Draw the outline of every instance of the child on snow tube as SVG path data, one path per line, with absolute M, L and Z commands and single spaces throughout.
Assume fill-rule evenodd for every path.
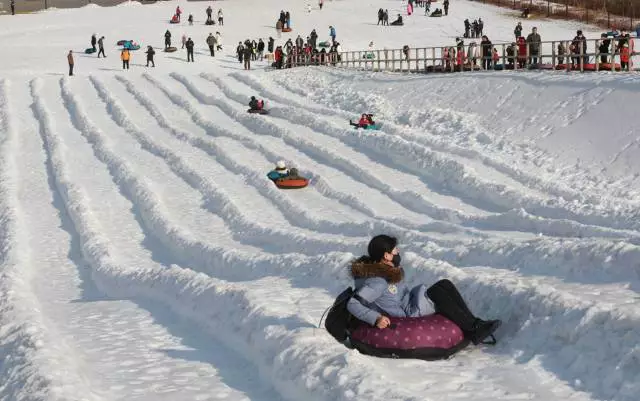
M 264 103 L 262 100 L 258 100 L 254 97 L 256 96 L 251 96 L 251 99 L 249 103 L 250 109 L 251 110 L 255 111 L 259 111 L 263 109 L 264 105 Z
M 360 119 L 357 123 L 353 123 L 350 119 L 349 121 L 350 125 L 358 128 L 362 128 L 366 129 L 369 126 L 375 125 L 375 123 L 372 118 L 373 114 L 368 114 L 364 113 L 366 114 L 362 114 Z
M 281 160 L 276 163 L 275 169 L 271 171 L 267 174 L 267 177 L 273 181 L 291 176 L 289 170 L 286 166 L 285 161 Z
M 351 330 L 350 341 L 361 352 L 378 356 L 391 356 L 426 359 L 435 359 L 447 357 L 461 349 L 470 342 L 477 345 L 492 335 L 501 324 L 500 320 L 482 320 L 473 315 L 466 303 L 452 282 L 448 280 L 440 280 L 429 288 L 424 285 L 419 285 L 410 290 L 404 280 L 404 271 L 400 266 L 401 258 L 398 250 L 396 238 L 385 235 L 378 235 L 371 240 L 368 246 L 368 255 L 362 257 L 352 263 L 351 274 L 355 282 L 355 295 L 347 302 L 347 311 L 357 319 L 358 326 Z M 430 307 L 429 299 L 435 308 Z

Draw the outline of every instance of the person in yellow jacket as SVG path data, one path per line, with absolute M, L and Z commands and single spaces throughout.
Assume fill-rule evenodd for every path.
M 129 63 L 131 56 L 129 49 L 126 49 L 126 48 L 122 50 L 121 55 L 121 59 L 123 63 L 123 69 L 129 69 Z

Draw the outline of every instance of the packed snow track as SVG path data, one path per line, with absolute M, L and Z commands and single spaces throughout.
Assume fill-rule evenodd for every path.
M 462 135 L 479 136 L 478 129 L 452 118 L 426 114 L 421 126 L 401 123 L 388 116 L 382 131 L 362 132 L 348 128 L 347 120 L 360 113 L 357 90 L 338 100 L 326 92 L 313 103 L 299 85 L 312 85 L 305 71 L 291 75 L 132 74 L 93 74 L 82 78 L 47 77 L 0 80 L 2 257 L 0 312 L 2 357 L 0 391 L 1 400 L 300 400 L 402 400 L 591 399 L 633 400 L 640 388 L 637 348 L 640 318 L 637 305 L 639 240 L 637 210 L 631 198 L 606 187 L 583 193 L 537 172 L 535 162 L 526 169 L 481 149 L 487 141 L 472 146 Z M 477 313 L 505 320 L 497 347 L 465 350 L 450 361 L 379 360 L 342 347 L 316 325 L 324 309 L 349 282 L 346 265 L 364 250 L 370 236 L 383 232 L 400 236 L 410 280 L 417 284 L 447 277 L 457 282 Z M 264 175 L 281 158 L 312 179 L 308 189 L 281 192 Z M 247 98 L 256 93 L 266 100 L 270 116 L 246 114 Z M 314 74 L 330 81 L 334 72 L 316 70 Z

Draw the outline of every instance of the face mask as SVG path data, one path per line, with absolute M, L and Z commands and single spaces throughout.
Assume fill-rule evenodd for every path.
M 401 260 L 401 256 L 398 254 L 394 254 L 393 257 L 392 262 L 395 267 L 399 267 Z

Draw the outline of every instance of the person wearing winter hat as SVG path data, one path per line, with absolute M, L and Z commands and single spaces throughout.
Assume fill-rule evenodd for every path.
M 391 323 L 390 317 L 418 317 L 437 312 L 458 325 L 463 332 L 466 339 L 477 345 L 493 334 L 501 324 L 500 320 L 485 321 L 474 316 L 454 284 L 450 280 L 442 279 L 427 289 L 425 285 L 419 285 L 410 290 L 404 279 L 404 269 L 400 266 L 401 260 L 397 238 L 386 235 L 377 235 L 371 239 L 368 245 L 368 254 L 351 263 L 351 275 L 355 282 L 355 295 L 348 301 L 347 308 L 352 315 L 359 320 L 382 329 L 389 327 Z
M 268 178 L 274 181 L 278 179 L 284 178 L 289 176 L 289 170 L 286 166 L 286 164 L 283 160 L 279 160 L 276 164 L 275 169 L 269 172 L 267 175 Z

